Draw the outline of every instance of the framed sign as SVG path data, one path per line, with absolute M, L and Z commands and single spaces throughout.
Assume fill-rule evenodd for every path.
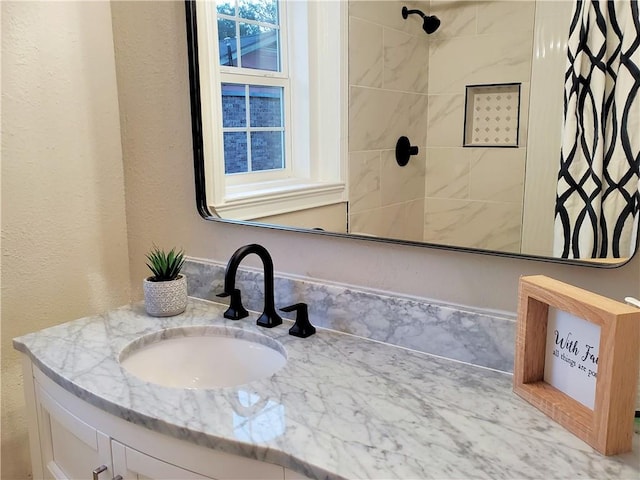
M 632 443 L 636 389 L 640 351 L 640 309 L 604 297 L 544 276 L 529 276 L 520 278 L 514 377 L 514 392 L 533 405 L 604 455 L 614 455 L 631 451 Z

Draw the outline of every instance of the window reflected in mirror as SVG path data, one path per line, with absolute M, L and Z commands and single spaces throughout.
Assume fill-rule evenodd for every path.
M 231 0 L 222 2 L 187 2 L 187 9 L 197 20 L 197 38 L 191 39 L 198 44 L 197 78 L 192 74 L 192 87 L 198 91 L 200 103 L 194 108 L 201 110 L 194 121 L 200 124 L 195 142 L 201 143 L 202 167 L 205 186 L 201 195 L 207 198 L 207 208 L 221 216 L 238 220 L 291 221 L 303 211 L 321 209 L 340 220 L 339 231 L 346 232 L 346 156 L 345 141 L 341 135 L 345 118 L 342 88 L 342 58 L 324 38 L 325 26 L 333 21 L 333 11 L 340 3 L 288 2 L 280 0 Z M 314 63 L 309 61 L 309 52 L 316 52 Z M 332 41 L 338 46 L 342 40 L 338 34 Z

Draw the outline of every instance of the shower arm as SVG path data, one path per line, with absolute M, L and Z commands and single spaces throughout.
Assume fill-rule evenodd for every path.
M 426 16 L 421 10 L 415 9 L 410 10 L 405 6 L 403 6 L 402 11 L 402 17 L 407 20 L 408 15 L 415 14 L 420 15 L 423 20 Z

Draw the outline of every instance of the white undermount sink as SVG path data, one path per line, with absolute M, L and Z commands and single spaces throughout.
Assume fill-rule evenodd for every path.
M 119 358 L 121 366 L 134 376 L 148 382 L 169 387 L 202 389 L 234 386 L 269 377 L 284 366 L 287 360 L 285 351 L 282 345 L 273 339 L 264 335 L 235 328 L 215 326 L 194 326 L 161 330 L 138 338 L 123 350 Z

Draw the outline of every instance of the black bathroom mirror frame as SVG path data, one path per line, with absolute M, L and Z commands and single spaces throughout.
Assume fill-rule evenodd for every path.
M 634 253 L 630 257 L 603 259 L 571 259 L 466 247 L 356 234 L 335 232 L 244 220 L 238 220 L 222 218 L 211 212 L 207 198 L 202 120 L 202 104 L 198 53 L 197 22 L 195 0 L 185 0 L 186 23 L 192 130 L 193 154 L 195 181 L 195 193 L 197 210 L 201 217 L 209 221 L 309 234 L 391 244 L 419 247 L 449 251 L 502 257 L 568 265 L 582 266 L 607 269 L 618 268 L 630 262 L 636 256 L 640 243 L 640 234 L 637 235 Z

